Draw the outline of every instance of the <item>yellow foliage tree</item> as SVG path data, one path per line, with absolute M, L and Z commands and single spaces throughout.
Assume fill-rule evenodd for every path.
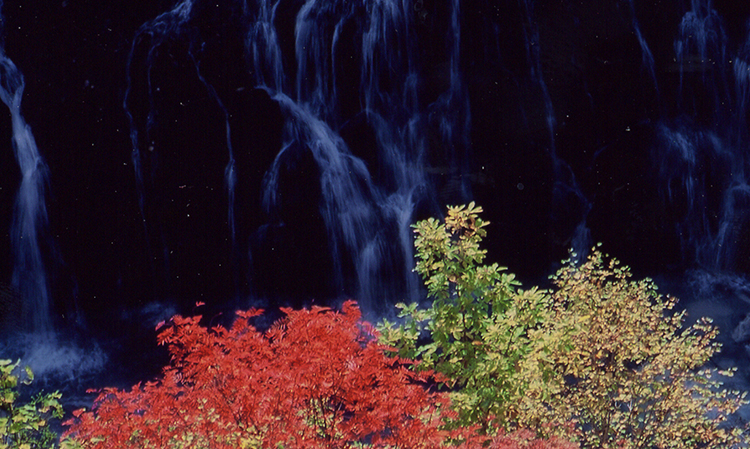
M 479 423 L 488 431 L 491 423 L 508 429 L 531 428 L 541 436 L 571 436 L 571 425 L 582 448 L 650 449 L 655 448 L 721 448 L 747 444 L 745 429 L 728 426 L 727 419 L 747 402 L 745 394 L 724 390 L 720 379 L 735 372 L 701 369 L 720 350 L 716 329 L 706 317 L 691 326 L 685 326 L 685 312 L 674 312 L 676 299 L 660 295 L 652 280 L 634 280 L 629 269 L 594 248 L 583 264 L 570 258 L 552 279 L 555 287 L 550 290 L 521 289 L 515 278 L 502 267 L 482 264 L 486 251 L 479 247 L 487 224 L 477 216 L 483 210 L 473 204 L 449 208 L 444 224 L 432 218 L 416 224 L 417 271 L 422 275 L 433 302 L 429 308 L 400 304 L 402 323 L 382 322 L 382 340 L 399 349 L 400 355 L 421 361 L 417 369 L 433 369 L 447 376 L 454 406 L 459 413 L 460 424 Z
M 721 371 L 702 368 L 721 347 L 715 340 L 718 330 L 707 317 L 690 326 L 685 327 L 685 312 L 673 312 L 677 299 L 660 295 L 651 279 L 633 281 L 630 270 L 614 259 L 607 260 L 596 247 L 586 261 L 578 267 L 570 260 L 553 278 L 556 288 L 552 295 L 556 312 L 555 321 L 566 326 L 573 345 L 570 350 L 555 355 L 555 363 L 559 370 L 562 389 L 552 400 L 542 404 L 549 424 L 562 424 L 574 420 L 578 422 L 582 447 L 662 448 L 729 447 L 744 440 L 743 429 L 726 427 L 727 418 L 746 403 L 745 393 L 731 392 L 722 388 L 721 376 L 732 376 L 734 370 Z

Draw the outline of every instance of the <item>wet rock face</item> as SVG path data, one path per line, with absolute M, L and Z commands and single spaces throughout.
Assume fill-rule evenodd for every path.
M 20 293 L 9 285 L 0 283 L 0 332 L 3 337 L 9 336 L 24 330 L 24 324 L 25 308 Z
M 225 303 L 261 296 L 271 302 L 326 302 L 343 297 L 402 299 L 420 296 L 409 268 L 409 222 L 440 214 L 444 205 L 477 200 L 491 223 L 488 255 L 527 279 L 543 278 L 572 246 L 602 241 L 606 250 L 645 274 L 716 262 L 721 269 L 749 271 L 746 202 L 742 192 L 747 118 L 741 92 L 745 85 L 733 66 L 746 52 L 748 6 L 743 2 L 502 2 L 483 0 L 457 2 L 393 2 L 391 10 L 354 2 L 320 3 L 281 0 L 272 12 L 268 3 L 157 2 L 135 9 L 130 1 L 95 4 L 4 2 L 4 48 L 26 77 L 23 111 L 49 169 L 49 233 L 55 244 L 45 257 L 56 317 L 80 308 L 92 317 L 156 300 L 175 301 L 188 307 L 197 300 Z M 10 220 L 21 174 L 12 156 L 10 126 L 0 126 L 0 245 L 0 282 L 10 282 L 12 267 Z M 184 18 L 173 14 L 174 33 L 155 26 L 170 8 L 190 3 Z M 688 27 L 702 24 L 707 31 L 703 42 Z M 269 200 L 269 179 L 275 176 L 275 202 Z
M 747 342 L 750 338 L 750 318 L 746 316 L 735 328 L 732 333 L 733 340 L 737 343 L 742 343 Z

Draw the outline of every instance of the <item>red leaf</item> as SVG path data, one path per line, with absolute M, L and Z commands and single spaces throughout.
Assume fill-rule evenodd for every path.
M 158 342 L 168 345 L 172 359 L 160 380 L 136 385 L 129 391 L 106 389 L 101 392 L 92 411 L 79 411 L 66 434 L 84 441 L 102 441 L 83 447 L 98 449 L 108 447 L 137 448 L 148 444 L 155 447 L 167 447 L 189 434 L 197 444 L 219 449 L 239 447 L 241 439 L 254 438 L 264 447 L 312 448 L 350 447 L 369 438 L 373 444 L 408 448 L 439 447 L 451 433 L 440 428 L 449 412 L 446 395 L 426 391 L 418 382 L 427 380 L 429 373 L 415 374 L 406 367 L 410 361 L 391 358 L 387 353 L 391 348 L 380 345 L 367 335 L 372 326 L 361 321 L 361 313 L 355 302 L 346 300 L 340 313 L 316 305 L 310 310 L 280 309 L 287 315 L 263 334 L 247 322 L 262 310 L 239 311 L 234 325 L 229 330 L 219 326 L 209 330 L 199 324 L 200 317 L 184 318 L 178 315 L 172 318 L 173 325 L 161 331 Z

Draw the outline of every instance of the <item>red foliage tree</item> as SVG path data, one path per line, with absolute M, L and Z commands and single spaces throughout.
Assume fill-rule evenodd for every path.
M 72 446 L 96 449 L 112 448 L 210 448 L 215 449 L 245 447 L 282 448 L 347 448 L 362 444 L 373 447 L 438 448 L 449 438 L 464 440 L 463 447 L 480 447 L 470 430 L 448 431 L 443 429 L 444 420 L 451 415 L 447 397 L 425 388 L 431 372 L 416 373 L 408 368 L 410 361 L 387 355 L 389 348 L 377 343 L 372 327 L 360 321 L 361 314 L 355 302 L 347 301 L 340 314 L 321 307 L 303 310 L 282 309 L 286 316 L 264 333 L 248 323 L 250 319 L 261 314 L 261 310 L 242 311 L 230 329 L 219 326 L 208 329 L 199 324 L 200 316 L 189 318 L 176 316 L 159 332 L 158 343 L 169 347 L 172 363 L 164 369 L 160 381 L 136 385 L 129 391 L 106 389 L 101 391 L 91 411 L 78 410 L 66 424 L 70 426 L 63 436 Z

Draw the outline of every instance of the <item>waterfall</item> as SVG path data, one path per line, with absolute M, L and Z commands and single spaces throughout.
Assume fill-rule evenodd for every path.
M 641 49 L 642 59 L 642 64 L 652 80 L 657 97 L 659 96 L 659 85 L 656 74 L 655 61 L 651 50 L 643 34 L 636 14 L 634 2 L 636 0 L 630 0 L 630 9 L 632 18 L 633 30 L 636 36 Z
M 522 11 L 525 13 L 524 36 L 526 51 L 531 78 L 537 85 L 541 94 L 546 120 L 549 154 L 552 164 L 554 183 L 552 203 L 552 220 L 559 226 L 564 218 L 570 219 L 571 210 L 580 211 L 573 220 L 578 220 L 573 229 L 565 230 L 571 234 L 570 247 L 577 260 L 584 260 L 592 245 L 591 234 L 586 223 L 587 217 L 592 205 L 583 192 L 570 165 L 558 155 L 555 136 L 557 123 L 553 102 L 543 74 L 541 62 L 541 46 L 539 32 L 534 13 L 534 0 L 521 0 Z
M 21 112 L 21 104 L 25 84 L 22 73 L 6 55 L 4 49 L 0 46 L 0 99 L 9 108 L 12 124 L 14 154 L 22 176 L 15 203 L 11 229 L 11 239 L 14 261 L 12 284 L 21 294 L 25 309 L 24 314 L 29 326 L 27 330 L 37 334 L 46 334 L 52 331 L 49 288 L 42 250 L 42 245 L 47 233 L 48 220 L 45 202 L 45 193 L 48 169 L 40 154 L 30 127 L 25 121 Z
M 440 202 L 466 202 L 475 195 L 471 99 L 481 97 L 467 81 L 467 74 L 483 81 L 494 76 L 467 64 L 464 49 L 484 42 L 480 31 L 465 28 L 466 6 L 455 0 L 437 6 L 411 0 L 237 0 L 216 6 L 200 0 L 183 0 L 138 28 L 129 53 L 124 108 L 131 125 L 132 159 L 149 254 L 163 297 L 176 297 L 178 260 L 170 227 L 193 227 L 188 221 L 172 224 L 174 212 L 160 211 L 178 201 L 182 182 L 164 186 L 173 162 L 196 156 L 195 150 L 165 148 L 164 134 L 174 137 L 182 99 L 210 104 L 211 140 L 196 142 L 211 163 L 199 168 L 213 174 L 220 159 L 225 196 L 215 206 L 225 208 L 220 225 L 204 232 L 227 233 L 226 246 L 215 250 L 235 262 L 216 264 L 236 285 L 234 296 L 289 297 L 306 293 L 292 285 L 298 272 L 300 283 L 312 282 L 308 302 L 353 296 L 374 311 L 386 300 L 419 299 L 420 281 L 411 270 L 414 258 L 410 223 L 441 210 Z M 544 30 L 557 12 L 593 20 L 586 8 L 522 0 L 503 6 L 482 5 L 488 11 L 499 7 L 497 17 L 484 18 L 499 47 L 503 12 L 512 12 L 518 32 L 496 65 L 509 73 L 494 86 L 496 99 L 518 99 L 522 118 L 532 107 L 540 117 L 537 123 L 507 140 L 547 151 L 540 162 L 514 162 L 524 168 L 537 164 L 550 180 L 525 185 L 548 210 L 539 227 L 551 235 L 550 253 L 565 244 L 583 257 L 593 242 L 613 231 L 593 229 L 621 199 L 655 207 L 657 200 L 639 197 L 636 188 L 656 190 L 667 231 L 657 230 L 648 221 L 628 235 L 634 239 L 642 231 L 679 240 L 684 262 L 729 269 L 736 263 L 738 242 L 748 225 L 744 210 L 748 197 L 746 149 L 749 43 L 732 48 L 723 20 L 710 0 L 690 0 L 679 13 L 668 49 L 652 41 L 652 24 L 640 20 L 635 0 L 596 10 L 617 20 L 585 31 L 572 22 L 559 30 Z M 588 124 L 591 137 L 579 159 L 571 129 L 610 111 L 604 92 L 615 84 L 589 90 L 588 83 L 602 81 L 578 75 L 591 66 L 608 77 L 633 68 L 658 108 L 623 106 L 631 115 L 600 126 Z M 601 160 L 614 161 L 632 136 L 631 127 L 645 142 L 632 153 L 655 180 L 652 186 L 595 172 Z M 522 126 L 523 119 L 484 110 L 483 125 L 504 117 Z M 571 38 L 571 43 L 557 47 L 547 36 Z M 495 168 L 493 182 L 503 176 L 521 176 Z M 515 82 L 520 93 L 498 93 L 503 81 L 507 92 Z M 259 136 L 238 140 L 247 128 Z M 578 91 L 564 92 L 563 83 L 572 83 Z M 487 161 L 491 145 L 484 145 L 482 157 Z M 267 115 L 279 120 L 265 129 Z M 530 217 L 533 206 L 518 202 Z M 593 47 L 576 48 L 575 38 Z M 565 72 L 556 73 L 554 64 L 564 64 Z M 617 192 L 605 192 L 608 181 Z M 514 125 L 500 124 L 510 134 Z
M 236 154 L 255 150 L 233 147 L 232 92 L 216 77 L 201 69 L 213 37 L 198 27 L 199 15 L 214 14 L 214 6 L 187 0 L 139 27 L 128 58 L 128 83 L 124 105 L 131 127 L 132 157 L 145 229 L 152 241 L 166 241 L 158 236 L 160 224 L 148 213 L 150 198 L 159 187 L 153 182 L 156 164 L 144 162 L 158 159 L 159 148 L 151 142 L 167 118 L 155 99 L 159 94 L 158 67 L 166 52 L 185 51 L 196 76 L 225 117 L 228 160 L 225 168 L 232 247 L 239 252 L 238 240 L 251 242 L 245 256 L 252 266 L 269 265 L 271 254 L 295 254 L 290 242 L 304 237 L 305 220 L 321 220 L 326 242 L 317 242 L 331 262 L 331 272 L 324 274 L 330 295 L 355 297 L 369 310 L 376 311 L 384 301 L 419 299 L 420 283 L 413 271 L 412 225 L 417 210 L 438 211 L 433 182 L 449 184 L 455 202 L 470 199 L 468 154 L 470 122 L 468 97 L 460 69 L 460 1 L 453 0 L 433 16 L 424 8 L 417 12 L 411 0 L 333 1 L 310 0 L 281 5 L 281 1 L 259 0 L 228 4 L 233 22 L 220 46 L 237 40 L 245 53 L 234 62 L 244 68 L 252 89 L 262 91 L 276 103 L 285 123 L 272 164 L 254 170 L 264 170 L 261 213 L 265 221 L 256 229 L 236 229 L 235 186 L 250 174 L 236 165 Z M 425 32 L 416 27 L 428 19 L 445 21 L 444 40 L 429 44 L 444 47 L 444 82 L 436 96 L 424 95 L 425 76 L 433 76 L 418 48 Z M 289 211 L 289 194 L 301 195 L 307 190 L 318 204 L 305 206 L 316 216 L 303 217 Z M 153 258 L 168 265 L 172 249 L 164 242 L 161 249 L 152 244 Z M 316 172 L 316 185 L 300 185 L 302 173 L 306 177 Z M 440 165 L 443 176 L 428 176 L 429 164 Z M 274 270 L 295 270 L 292 261 Z M 264 276 L 255 274 L 252 278 L 263 283 Z
M 740 47 L 739 54 L 732 54 L 722 20 L 710 1 L 692 0 L 690 7 L 683 15 L 674 45 L 679 81 L 676 103 L 678 107 L 674 115 L 662 118 L 657 128 L 654 161 L 665 199 L 675 217 L 677 231 L 681 241 L 685 259 L 705 268 L 731 270 L 736 268 L 739 247 L 749 225 L 750 189 L 746 175 L 748 168 L 746 155 L 748 150 L 746 113 L 747 83 L 746 44 Z

